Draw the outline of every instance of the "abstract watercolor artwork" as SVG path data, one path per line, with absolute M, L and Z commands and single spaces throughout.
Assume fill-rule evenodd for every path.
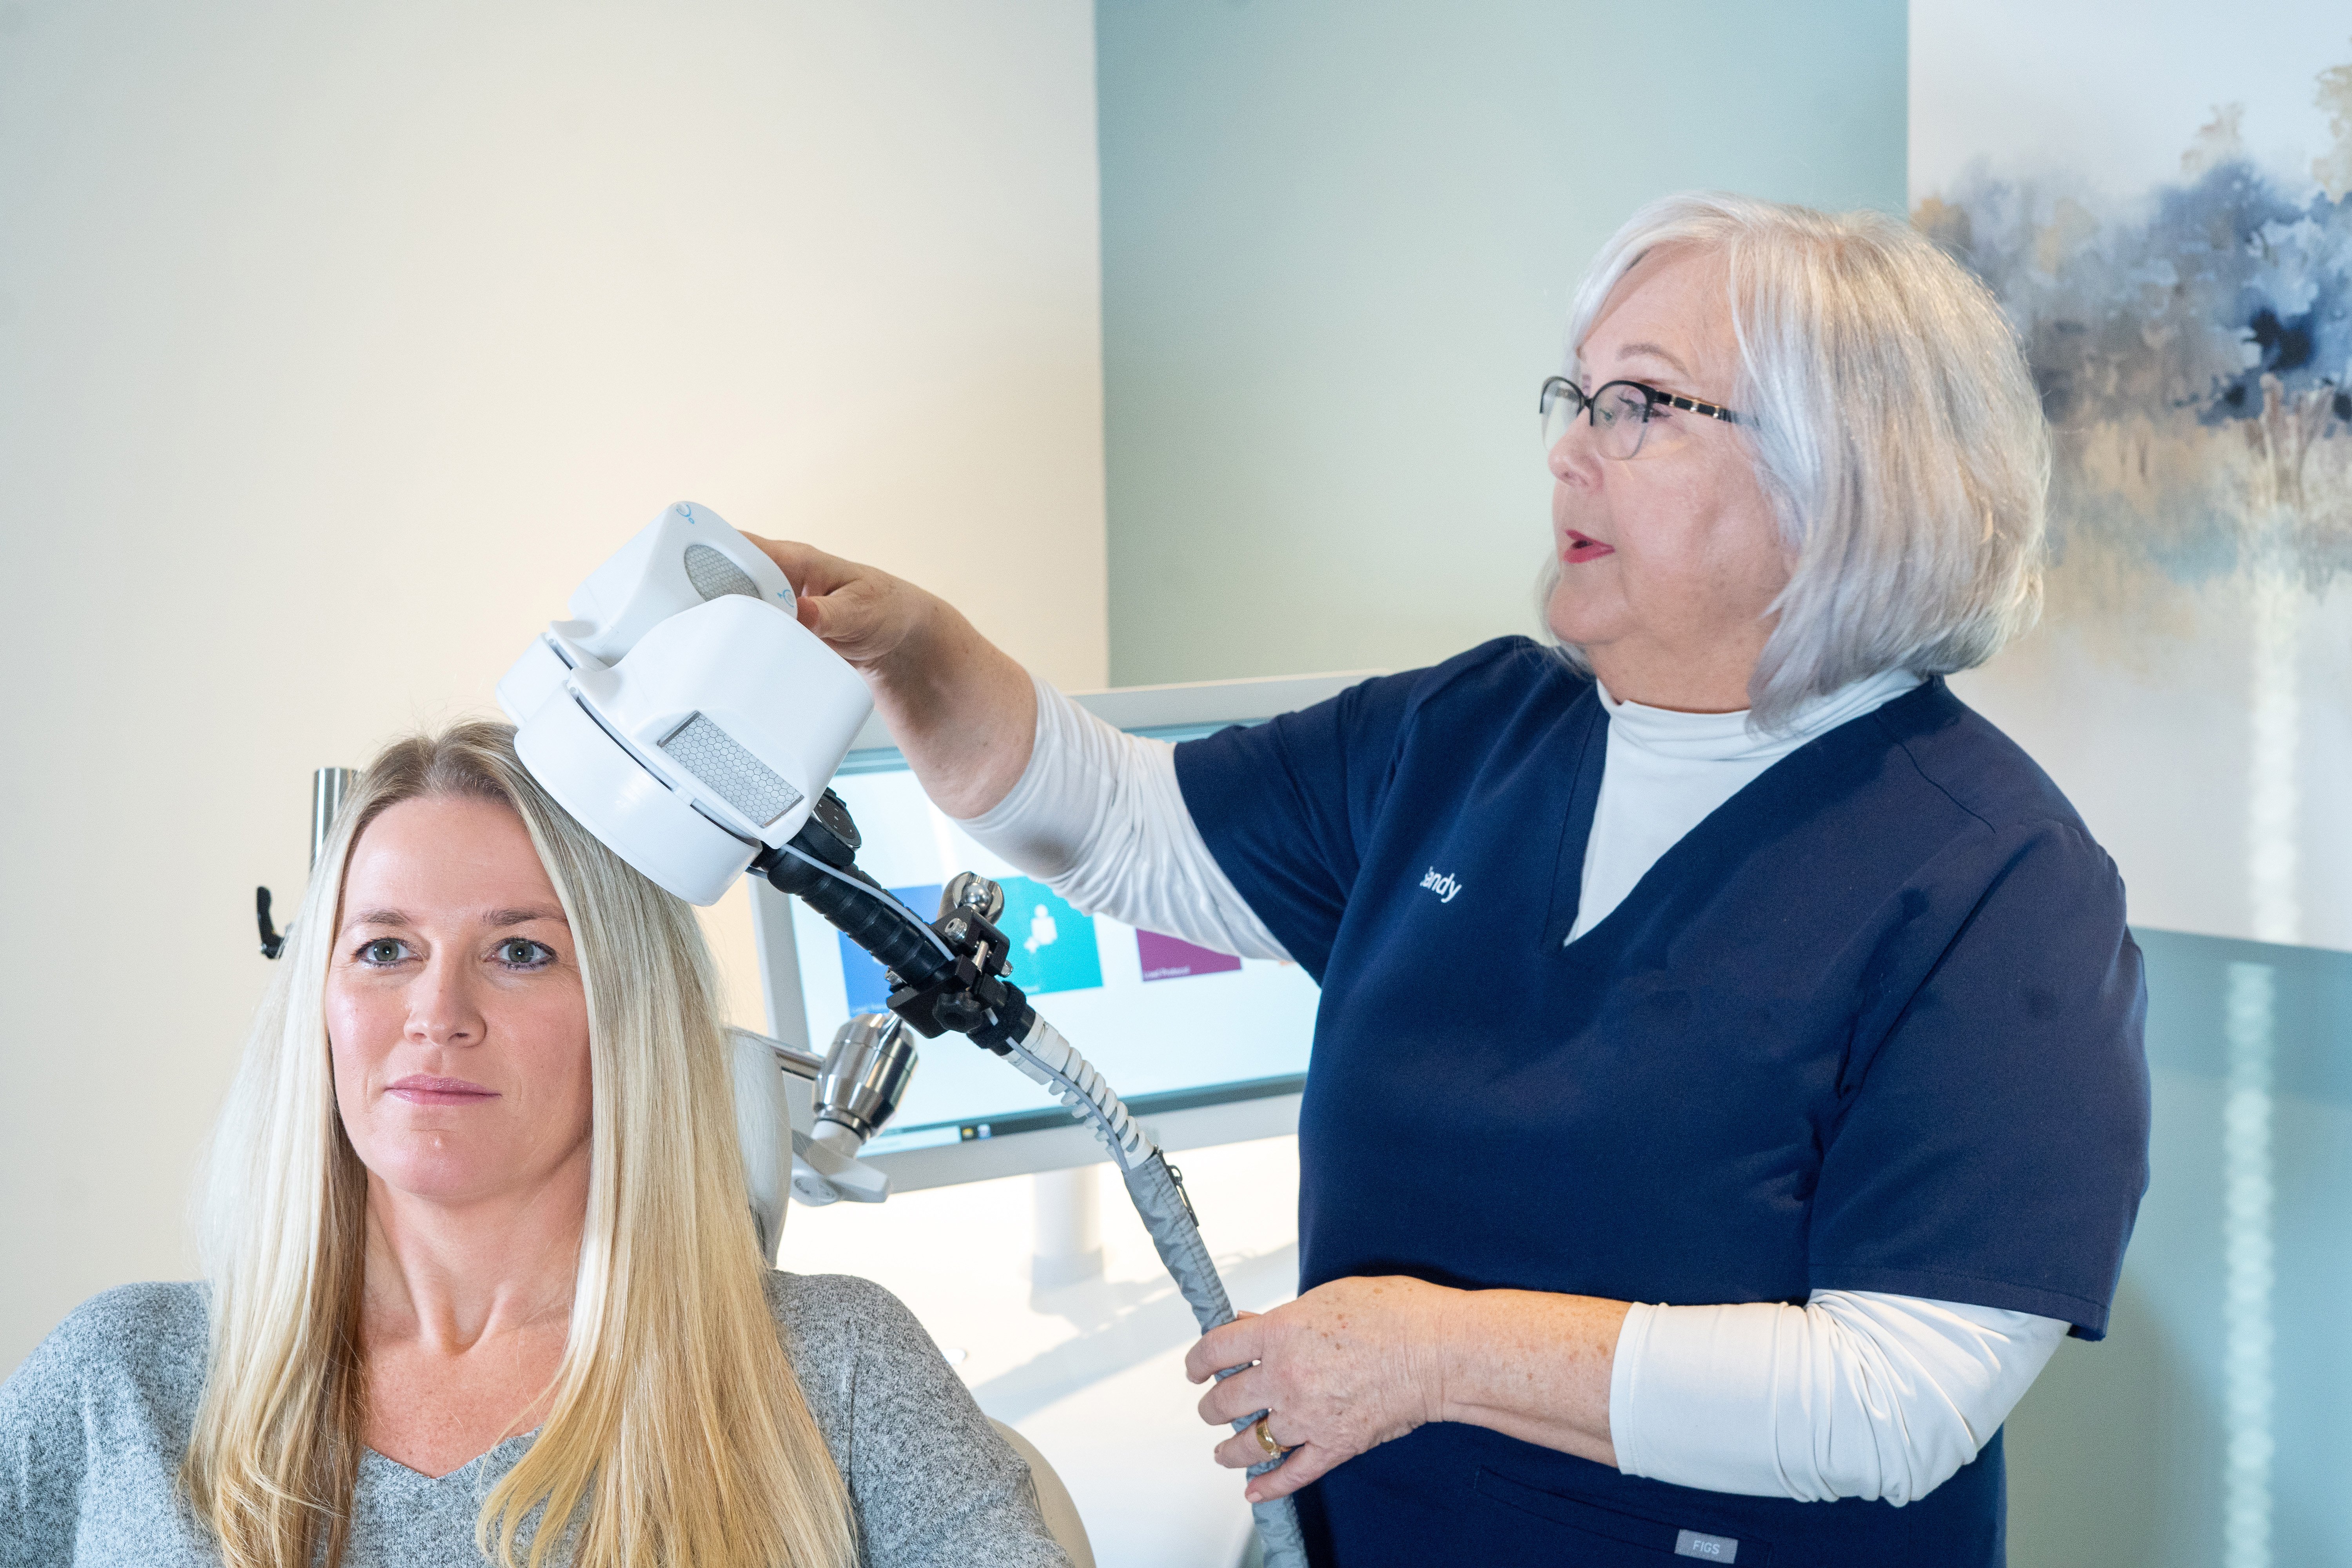
M 2048 605 L 2040 629 L 1958 689 L 2031 749 L 2074 799 L 2124 870 L 2137 921 L 2193 931 L 2352 949 L 2352 10 L 2295 4 L 2223 16 L 2219 7 L 2156 5 L 2124 26 L 2112 10 L 2066 3 L 2035 5 L 1914 4 L 1912 218 L 1992 287 L 2023 342 L 2055 436 Z
M 2299 723 L 2312 705 L 2297 680 L 2291 644 L 2306 606 L 2352 570 L 2352 62 L 2315 73 L 2323 100 L 2336 100 L 2343 143 L 2314 160 L 2309 181 L 2262 168 L 2240 141 L 2242 105 L 2221 105 L 2184 151 L 2179 176 L 2102 216 L 2094 197 L 1980 167 L 1916 207 L 1915 220 L 1992 284 L 2021 330 L 2057 439 L 2051 510 L 2062 592 L 2055 614 L 2117 621 L 2108 634 L 2146 632 L 2144 615 L 2175 610 L 2214 587 L 2241 589 L 2255 648 L 2249 711 Z M 2282 884 L 2299 847 L 2278 840 L 2249 850 L 2280 864 L 2248 868 L 2257 906 L 2250 934 L 2293 939 L 2305 922 L 2267 918 L 2305 900 Z M 2249 801 L 2279 814 L 2293 782 L 2248 775 Z
M 2281 177 L 2252 161 L 2239 136 L 2242 105 L 2221 105 L 2184 152 L 2181 176 L 2147 193 L 2141 209 L 2103 217 L 2081 196 L 1979 166 L 1946 192 L 1919 201 L 1914 220 L 1991 284 L 2020 328 L 2059 444 L 2052 502 L 2061 555 L 2099 554 L 2189 582 L 2245 570 L 2274 573 L 2317 587 L 2352 570 L 2352 32 L 2347 32 L 2347 63 L 2315 73 L 2321 95 L 2333 105 L 2341 144 L 2313 161 L 2312 180 Z

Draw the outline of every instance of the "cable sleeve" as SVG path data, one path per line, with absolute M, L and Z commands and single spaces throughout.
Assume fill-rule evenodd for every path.
M 1163 1262 L 1204 1332 L 1233 1321 L 1235 1315 L 1181 1186 L 1180 1175 L 1158 1150 L 1123 1173 L 1129 1194 Z M 1251 1505 L 1267 1568 L 1306 1568 L 1307 1559 L 1293 1499 L 1286 1496 Z M 1275 1457 L 1247 1470 L 1254 1478 L 1277 1467 L 1283 1459 Z M 1233 1423 L 1237 1433 L 1253 1426 L 1262 1412 Z M 1235 1366 L 1216 1373 L 1220 1381 L 1244 1369 Z
M 1027 1076 L 1056 1091 L 1074 1117 L 1089 1121 L 1120 1169 L 1133 1204 L 1164 1264 L 1203 1332 L 1234 1321 L 1234 1310 L 1176 1172 L 1143 1133 L 1106 1080 L 1042 1016 L 1009 1053 L 1014 1065 Z M 1293 1500 L 1286 1497 L 1251 1505 L 1267 1568 L 1307 1568 L 1307 1561 Z M 1283 1462 L 1277 1457 L 1249 1468 L 1248 1475 L 1260 1475 Z M 1237 1432 L 1255 1425 L 1258 1414 L 1234 1424 Z M 1220 1381 L 1243 1369 L 1236 1366 L 1218 1372 Z
M 1162 1153 L 1156 1152 L 1123 1174 L 1129 1193 L 1160 1255 L 1203 1332 L 1233 1320 L 1234 1314 L 1229 1299 L 1203 1242 L 1179 1179 Z

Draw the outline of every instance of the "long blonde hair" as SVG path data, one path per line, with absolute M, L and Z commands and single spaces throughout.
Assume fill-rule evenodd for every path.
M 322 1005 L 344 870 L 353 842 L 384 808 L 415 797 L 463 796 L 505 803 L 521 816 L 571 924 L 585 986 L 593 1084 L 591 1182 L 572 1310 L 549 1415 L 530 1448 L 490 1490 L 478 1521 L 478 1544 L 495 1563 L 540 1564 L 569 1541 L 584 1568 L 849 1568 L 857 1553 L 846 1489 L 809 1411 L 762 1294 L 764 1267 L 747 1213 L 718 981 L 691 910 L 629 868 L 560 808 L 520 766 L 508 726 L 477 722 L 393 743 L 365 770 L 314 873 L 212 1140 L 201 1203 L 212 1333 L 207 1377 L 181 1479 L 230 1568 L 338 1565 L 347 1542 L 366 1412 L 359 1315 L 363 1277 L 366 1173 L 343 1131 L 335 1097 Z

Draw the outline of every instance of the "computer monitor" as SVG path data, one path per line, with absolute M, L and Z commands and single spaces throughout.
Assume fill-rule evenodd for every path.
M 928 918 L 949 875 L 969 868 L 1004 884 L 1008 900 L 1001 925 L 1014 946 L 1013 976 L 1048 1020 L 1102 1072 L 1158 1145 L 1181 1150 L 1295 1131 L 1319 988 L 1296 963 L 1226 956 L 1098 915 L 1089 917 L 987 851 L 930 804 L 877 719 L 860 734 L 834 784 L 861 830 L 860 868 Z M 919 1068 L 896 1115 L 860 1156 L 888 1173 L 897 1191 L 1087 1164 L 1108 1157 L 1098 1142 L 1043 1089 L 993 1054 L 953 1035 L 919 1042 Z M 847 1016 L 884 1007 L 882 969 L 825 921 L 761 879 L 750 879 L 770 1034 L 821 1055 Z M 1084 708 L 1129 732 L 1176 741 L 1257 721 L 1335 695 L 1370 672 L 1121 689 L 1074 696 Z M 807 1083 L 787 1079 L 795 1124 L 808 1130 Z

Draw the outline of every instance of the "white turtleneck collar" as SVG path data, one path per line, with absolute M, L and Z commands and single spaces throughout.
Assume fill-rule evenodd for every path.
M 1618 700 L 1601 685 L 1596 691 L 1610 722 L 1603 777 L 1584 859 L 1578 918 L 1568 940 L 1573 942 L 1612 912 L 1662 855 L 1696 826 L 1776 762 L 1801 746 L 1922 684 L 1920 677 L 1898 668 L 1858 680 L 1804 705 L 1787 731 L 1767 736 L 1750 731 L 1748 711 L 1693 714 Z

